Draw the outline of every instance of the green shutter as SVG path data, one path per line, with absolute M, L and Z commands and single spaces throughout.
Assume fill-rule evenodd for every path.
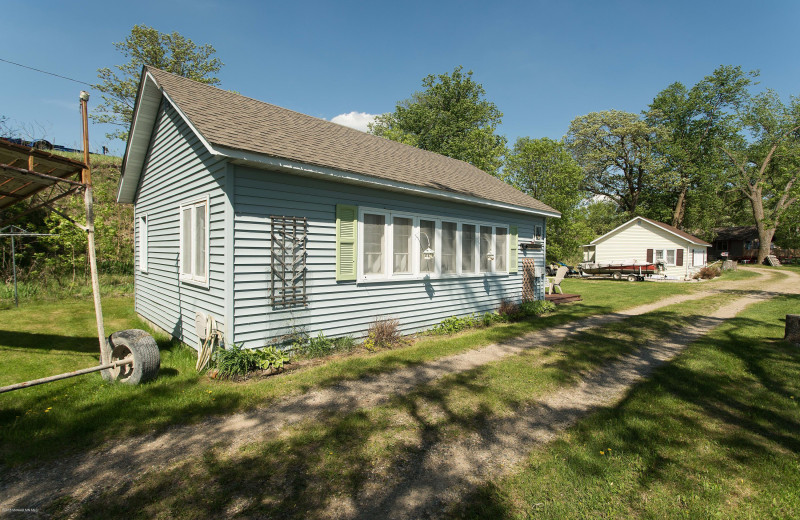
M 518 227 L 515 225 L 511 225 L 509 228 L 510 233 L 509 234 L 509 273 L 516 273 L 518 270 Z
M 357 206 L 336 204 L 336 281 L 354 281 L 357 277 L 357 217 L 358 211 Z

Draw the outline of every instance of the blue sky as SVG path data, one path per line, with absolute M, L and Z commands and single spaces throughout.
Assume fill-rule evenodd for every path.
M 396 102 L 419 90 L 423 76 L 453 71 L 458 64 L 471 71 L 504 115 L 501 130 L 511 144 L 520 136 L 561 138 L 573 117 L 607 108 L 641 112 L 659 91 L 677 80 L 691 86 L 722 63 L 761 70 L 760 86 L 772 88 L 785 97 L 800 94 L 800 41 L 796 36 L 800 1 L 652 1 L 404 2 L 257 2 L 202 0 L 171 0 L 127 2 L 2 1 L 4 28 L 0 35 L 0 58 L 92 83 L 96 81 L 96 69 L 123 61 L 111 43 L 125 39 L 134 24 L 146 24 L 164 32 L 177 31 L 197 43 L 211 43 L 225 64 L 219 75 L 225 89 L 328 120 L 352 112 L 376 114 L 393 110 Z M 61 145 L 80 147 L 79 93 L 85 86 L 0 62 L 0 114 Z M 105 139 L 106 128 L 93 124 L 90 130 L 92 152 L 107 144 L 116 153 L 124 151 L 124 143 Z M 90 107 L 99 104 L 99 93 L 91 90 Z

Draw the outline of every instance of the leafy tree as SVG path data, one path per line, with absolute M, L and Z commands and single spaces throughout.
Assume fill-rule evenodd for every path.
M 671 190 L 663 190 L 661 186 L 651 191 L 656 202 L 654 206 L 666 211 L 665 204 L 671 204 L 673 213 L 668 217 L 674 226 L 683 229 L 688 215 L 690 228 L 710 229 L 723 208 L 723 198 L 717 195 L 724 184 L 721 178 L 725 168 L 720 146 L 723 141 L 736 132 L 735 113 L 746 99 L 748 86 L 757 72 L 744 73 L 740 67 L 721 66 L 690 89 L 678 82 L 671 85 L 657 95 L 646 113 L 646 120 L 650 125 L 663 127 L 666 135 L 657 143 L 656 150 L 664 160 L 667 169 L 675 174 L 675 182 Z M 666 215 L 656 214 L 655 218 L 667 221 Z
M 501 166 L 507 139 L 494 133 L 502 119 L 502 114 L 493 103 L 486 100 L 484 87 L 472 79 L 472 71 L 463 74 L 462 67 L 458 65 L 451 74 L 429 75 L 422 82 L 424 90 L 413 94 L 411 98 L 397 103 L 395 111 L 378 116 L 369 126 L 370 133 L 464 161 L 495 175 Z
M 113 70 L 107 67 L 98 69 L 98 78 L 102 81 L 94 87 L 102 92 L 103 103 L 97 107 L 91 117 L 96 123 L 110 123 L 121 127 L 106 135 L 110 139 L 127 139 L 142 67 L 148 65 L 200 82 L 212 85 L 218 85 L 220 81 L 215 75 L 223 65 L 222 61 L 215 57 L 216 50 L 208 44 L 198 46 L 191 40 L 176 32 L 162 33 L 153 28 L 143 25 L 134 25 L 129 36 L 122 42 L 117 42 L 112 45 L 129 61 L 121 65 L 116 65 Z
M 747 99 L 736 117 L 740 132 L 721 147 L 731 166 L 730 179 L 732 187 L 743 195 L 749 202 L 758 232 L 760 245 L 758 255 L 759 263 L 763 262 L 770 250 L 770 245 L 778 228 L 797 203 L 800 192 L 800 98 L 794 97 L 786 105 L 774 91 L 768 90 Z
M 501 178 L 518 189 L 547 204 L 562 213 L 562 219 L 553 219 L 549 226 L 548 254 L 554 259 L 573 259 L 578 256 L 580 245 L 586 241 L 585 225 L 577 218 L 577 209 L 583 198 L 583 171 L 562 143 L 548 138 L 536 139 L 521 136 L 516 142 L 508 157 Z
M 643 191 L 647 186 L 665 183 L 663 162 L 654 151 L 655 143 L 664 136 L 661 127 L 650 125 L 637 114 L 613 110 L 581 115 L 572 121 L 565 139 L 566 144 L 585 172 L 584 187 L 591 194 L 608 198 L 613 201 L 626 213 L 635 214 L 640 203 Z

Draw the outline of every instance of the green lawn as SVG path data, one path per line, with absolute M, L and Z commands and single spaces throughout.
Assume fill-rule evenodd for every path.
M 403 479 L 396 476 L 411 468 L 412 477 L 420 456 L 432 445 L 488 435 L 506 417 L 545 394 L 577 384 L 579 370 L 592 370 L 682 326 L 684 322 L 730 301 L 735 295 L 715 295 L 699 301 L 669 306 L 658 311 L 585 332 L 550 348 L 536 349 L 442 379 L 381 406 L 318 420 L 309 420 L 245 446 L 231 454 L 225 451 L 223 438 L 218 446 L 210 447 L 202 457 L 186 459 L 173 468 L 149 473 L 124 493 L 108 492 L 81 509 L 80 517 L 101 518 L 134 510 L 142 519 L 158 514 L 189 519 L 204 514 L 223 515 L 236 503 L 244 516 L 274 518 L 320 518 L 328 512 L 328 499 L 339 496 L 358 496 L 361 490 L 372 485 L 392 486 L 402 484 Z M 477 505 L 476 518 L 493 518 L 494 510 Z
M 537 449 L 517 473 L 480 489 L 451 514 L 455 518 L 799 518 L 800 510 L 800 350 L 783 342 L 783 317 L 800 309 L 799 296 L 784 296 L 751 307 L 688 349 L 678 360 L 660 369 L 650 380 L 637 386 L 621 404 L 585 419 L 544 449 Z
M 575 280 L 563 281 L 565 291 L 583 294 L 584 302 L 562 306 L 552 314 L 520 323 L 500 324 L 450 337 L 425 337 L 404 348 L 370 354 L 362 351 L 346 357 L 339 357 L 321 365 L 272 377 L 240 383 L 214 381 L 197 374 L 194 368 L 196 356 L 193 350 L 175 343 L 163 335 L 155 334 L 161 348 L 162 366 L 158 381 L 137 387 L 104 383 L 98 373 L 0 395 L 0 462 L 14 464 L 32 459 L 45 460 L 71 451 L 99 445 L 107 440 L 166 428 L 171 425 L 198 421 L 210 415 L 223 414 L 264 405 L 281 396 L 416 364 L 594 314 L 615 311 L 692 290 L 696 285 L 672 284 L 642 284 L 623 282 Z M 72 298 L 59 302 L 41 301 L 27 302 L 18 309 L 4 310 L 0 336 L 0 386 L 86 367 L 98 363 L 98 346 L 91 299 Z M 106 331 L 146 327 L 134 314 L 130 297 L 103 298 Z

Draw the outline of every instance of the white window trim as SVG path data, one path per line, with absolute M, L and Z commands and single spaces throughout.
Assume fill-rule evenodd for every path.
M 661 251 L 663 255 L 663 259 L 664 265 L 669 267 L 673 267 L 677 266 L 677 252 L 679 248 L 653 248 L 654 253 L 653 256 L 654 262 L 657 261 L 656 256 L 657 251 Z M 674 251 L 674 262 L 670 264 L 667 260 L 668 258 L 667 251 Z
M 149 228 L 148 213 L 139 214 L 138 224 L 139 228 L 138 227 L 139 265 L 139 271 L 145 275 L 148 271 L 148 256 Z
M 478 278 L 486 276 L 506 276 L 510 274 L 508 268 L 511 256 L 508 250 L 505 255 L 506 263 L 503 270 L 498 270 L 496 265 L 497 249 L 497 227 L 505 229 L 506 235 L 506 250 L 509 246 L 511 224 L 503 223 L 444 217 L 427 214 L 421 214 L 360 206 L 358 216 L 358 229 L 357 252 L 358 261 L 357 282 L 369 282 L 411 280 L 459 278 Z M 384 216 L 384 233 L 383 274 L 364 274 L 364 218 L 365 214 Z M 393 273 L 393 221 L 395 217 L 412 219 L 411 273 Z M 442 274 L 442 221 L 457 223 L 456 240 L 456 273 Z M 420 257 L 423 239 L 420 230 L 420 220 L 435 221 L 435 236 L 431 238 L 431 247 L 436 251 L 434 273 L 420 273 Z M 462 273 L 462 236 L 464 224 L 473 225 L 475 230 L 474 272 Z M 492 227 L 491 249 L 495 254 L 495 260 L 490 261 L 491 271 L 480 272 L 480 226 Z
M 197 285 L 207 288 L 209 287 L 210 273 L 209 274 L 210 262 L 210 204 L 209 195 L 204 196 L 206 197 L 193 199 L 186 201 L 179 206 L 179 233 L 180 237 L 179 244 L 178 272 L 180 281 L 188 284 Z M 184 231 L 183 210 L 187 207 L 192 207 L 192 214 L 194 219 L 195 208 L 201 205 L 205 205 L 205 241 L 206 247 L 204 277 L 197 276 L 192 273 L 188 275 L 182 272 L 184 254 L 185 254 L 183 241 Z M 194 253 L 190 265 L 193 272 L 194 270 Z

